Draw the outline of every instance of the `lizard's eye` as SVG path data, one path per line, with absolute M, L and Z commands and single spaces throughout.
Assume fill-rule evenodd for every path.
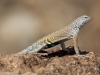
M 86 15 L 85 18 L 88 18 Z

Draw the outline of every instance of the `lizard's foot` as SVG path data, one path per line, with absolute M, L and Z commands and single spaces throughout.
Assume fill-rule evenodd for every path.
M 48 53 L 35 53 L 33 54 L 44 55 L 48 55 Z
M 91 56 L 85 55 L 77 55 L 74 57 L 88 57 L 89 58 Z
M 81 50 L 80 52 L 79 47 L 74 46 L 75 53 L 78 55 L 81 55 Z
M 69 54 L 71 51 L 75 51 L 73 49 L 73 46 L 67 46 L 67 48 L 61 49 L 68 52 Z

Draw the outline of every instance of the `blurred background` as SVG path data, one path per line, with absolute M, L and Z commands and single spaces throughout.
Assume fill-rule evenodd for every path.
M 30 45 L 34 42 L 43 37 L 53 32 L 63 28 L 72 22 L 72 21 L 80 16 L 85 15 L 91 16 L 93 19 L 93 20 L 86 24 L 80 31 L 78 35 L 79 40 L 78 43 L 81 50 L 92 51 L 96 53 L 100 56 L 100 0 L 0 0 L 0 54 L 4 55 L 6 54 L 15 53 L 20 51 L 24 49 Z M 71 45 L 73 45 L 72 39 L 71 41 L 66 42 L 66 46 Z

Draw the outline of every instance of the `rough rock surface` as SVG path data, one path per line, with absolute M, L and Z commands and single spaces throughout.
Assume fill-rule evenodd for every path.
M 48 55 L 46 56 L 41 55 L 27 54 L 12 54 L 4 56 L 1 55 L 0 58 L 0 75 L 100 75 L 100 57 L 99 57 L 95 54 L 92 52 L 87 52 L 83 51 L 81 56 L 75 54 L 74 49 L 73 51 L 73 47 L 69 47 L 66 49 L 70 52 L 59 50 L 59 48 L 55 48 L 51 49 L 48 51 Z

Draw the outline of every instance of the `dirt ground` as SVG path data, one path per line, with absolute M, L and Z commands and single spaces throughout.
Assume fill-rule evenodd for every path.
M 72 46 L 67 48 L 68 52 L 66 51 L 61 50 L 58 48 L 54 48 L 50 49 L 47 51 L 48 55 L 43 55 L 33 54 L 29 53 L 31 54 L 17 54 L 3 55 L 5 56 L 1 55 L 0 58 L 0 75 L 100 75 L 100 57 L 98 57 L 95 53 L 91 52 L 82 51 L 81 56 L 80 55 L 76 55 Z

